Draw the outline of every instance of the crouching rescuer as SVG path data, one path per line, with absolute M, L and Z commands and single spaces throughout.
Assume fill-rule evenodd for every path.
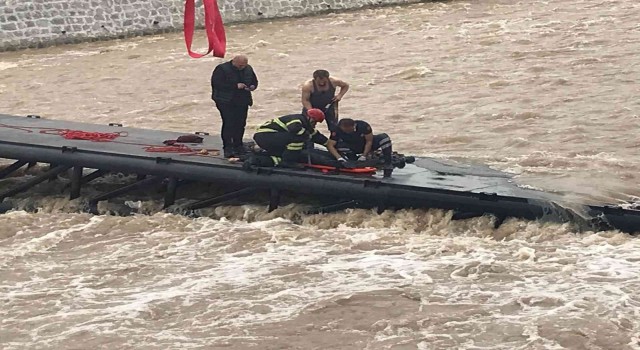
M 265 123 L 258 128 L 253 138 L 256 143 L 269 157 L 265 159 L 265 157 L 253 158 L 244 163 L 245 165 L 276 166 L 294 168 L 299 168 L 303 167 L 299 162 L 304 161 L 302 152 L 305 147 L 306 143 L 310 141 L 314 143 L 326 146 L 329 141 L 327 137 L 323 135 L 315 129 L 316 123 L 322 123 L 325 119 L 324 113 L 319 109 L 308 109 L 305 114 L 292 114 L 273 119 Z M 257 162 L 261 164 L 254 164 Z
M 370 124 L 361 120 L 354 120 L 349 118 L 345 118 L 339 121 L 338 126 L 331 134 L 330 139 L 327 144 L 328 151 L 340 162 L 344 164 L 348 159 L 362 161 L 366 161 L 370 159 L 373 154 L 372 152 L 379 149 L 382 153 L 384 161 L 384 168 L 383 166 L 384 177 L 390 177 L 393 171 L 392 145 L 390 137 L 385 133 L 378 134 L 374 135 Z

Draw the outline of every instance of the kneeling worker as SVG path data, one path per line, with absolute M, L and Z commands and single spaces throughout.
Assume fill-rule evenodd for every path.
M 320 109 L 308 109 L 305 114 L 293 114 L 280 117 L 267 122 L 259 127 L 253 137 L 257 145 L 265 151 L 270 156 L 274 166 L 300 168 L 299 162 L 306 142 L 310 140 L 315 143 L 326 146 L 329 140 L 315 129 L 316 124 L 325 120 L 325 115 Z
M 357 161 L 365 161 L 370 158 L 371 152 L 380 149 L 384 158 L 384 177 L 390 177 L 393 170 L 392 159 L 392 146 L 390 138 L 386 133 L 383 133 L 374 135 L 371 127 L 367 122 L 360 120 L 355 120 L 348 118 L 344 118 L 339 121 L 336 130 L 332 132 L 327 148 L 332 155 L 340 162 L 347 162 L 337 149 L 346 149 L 360 155 Z

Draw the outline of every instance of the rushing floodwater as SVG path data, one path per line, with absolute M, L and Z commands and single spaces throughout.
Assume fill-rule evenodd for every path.
M 449 213 L 436 210 L 375 213 L 363 210 L 303 217 L 290 205 L 268 214 L 264 205 L 228 206 L 204 210 L 204 217 L 194 218 L 155 212 L 162 202 L 142 201 L 145 214 L 125 217 L 81 214 L 51 182 L 41 190 L 52 196 L 18 199 L 19 206 L 40 211 L 14 211 L 0 216 L 0 348 L 5 349 L 287 349 L 640 349 L 640 242 L 618 232 L 572 232 L 569 226 L 510 220 L 496 230 L 488 218 L 451 222 Z M 635 201 L 639 176 L 640 78 L 640 3 L 633 1 L 580 0 L 534 1 L 483 1 L 432 3 L 228 27 L 229 54 L 246 53 L 260 80 L 246 133 L 268 118 L 300 110 L 299 86 L 315 69 L 325 68 L 353 85 L 340 107 L 340 115 L 367 119 L 377 131 L 390 133 L 396 149 L 405 153 L 483 163 L 517 175 L 522 184 L 564 193 L 583 201 Z M 218 59 L 189 59 L 180 34 L 0 54 L 0 113 L 37 114 L 50 118 L 186 131 L 219 131 L 220 119 L 209 98 L 209 77 Z

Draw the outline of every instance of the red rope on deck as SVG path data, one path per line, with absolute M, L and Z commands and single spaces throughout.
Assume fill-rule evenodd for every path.
M 41 130 L 40 133 L 49 134 L 58 134 L 66 139 L 81 140 L 87 140 L 97 142 L 105 142 L 112 141 L 119 137 L 128 135 L 126 132 L 105 133 L 99 132 L 91 132 L 79 130 L 61 129 L 49 129 L 47 130 Z
M 148 146 L 143 149 L 148 152 L 154 152 L 175 153 L 193 153 L 198 151 L 190 148 L 190 147 L 183 145 L 173 145 L 171 146 Z
M 180 144 L 176 145 L 158 146 L 131 142 L 115 141 L 119 137 L 124 137 L 128 136 L 128 132 L 92 132 L 80 130 L 62 129 L 43 127 L 17 126 L 4 124 L 0 123 L 0 128 L 10 128 L 31 133 L 35 130 L 40 130 L 39 133 L 51 135 L 58 135 L 71 140 L 85 140 L 97 142 L 112 142 L 121 144 L 125 144 L 137 146 L 142 146 L 146 152 L 182 153 L 182 155 L 207 156 L 215 156 L 219 155 L 219 150 L 213 149 L 193 149 L 185 145 Z
M 8 128 L 13 129 L 15 129 L 23 131 L 30 133 L 34 132 L 28 128 L 30 127 L 23 127 L 10 125 L 4 124 L 0 124 L 0 127 Z

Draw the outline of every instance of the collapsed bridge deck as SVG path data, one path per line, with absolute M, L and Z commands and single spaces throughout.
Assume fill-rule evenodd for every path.
M 0 114 L 0 158 L 11 159 L 16 161 L 0 172 L 1 179 L 27 164 L 46 163 L 52 164 L 49 171 L 23 184 L 0 193 L 0 199 L 9 198 L 63 172 L 71 172 L 69 191 L 71 200 L 79 197 L 82 185 L 108 172 L 120 172 L 140 175 L 140 181 L 115 191 L 91 199 L 90 203 L 95 204 L 149 183 L 168 181 L 165 208 L 175 203 L 176 189 L 182 180 L 211 183 L 236 190 L 221 197 L 201 202 L 191 208 L 213 204 L 235 195 L 246 194 L 252 189 L 270 191 L 270 210 L 277 207 L 281 191 L 326 197 L 337 197 L 352 206 L 372 206 L 380 208 L 435 208 L 453 210 L 462 218 L 491 214 L 501 220 L 511 217 L 533 220 L 543 219 L 558 222 L 578 222 L 595 229 L 616 229 L 631 233 L 640 232 L 640 211 L 604 205 L 571 206 L 571 210 L 559 205 L 564 199 L 559 195 L 518 187 L 509 175 L 481 166 L 468 166 L 442 160 L 423 158 L 394 171 L 392 178 L 383 178 L 381 171 L 373 175 L 329 174 L 309 169 L 259 168 L 248 171 L 220 156 L 221 145 L 218 136 L 196 132 L 202 139 L 202 143 L 165 145 L 164 140 L 174 140 L 185 133 L 125 127 L 119 124 L 100 125 L 94 124 Z M 83 134 L 94 136 L 95 140 L 82 139 Z

